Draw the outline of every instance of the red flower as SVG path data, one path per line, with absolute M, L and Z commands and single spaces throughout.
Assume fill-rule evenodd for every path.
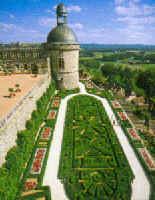
M 134 139 L 138 139 L 138 136 L 134 130 L 135 129 L 129 129 L 128 128 L 129 132 Z
M 42 137 L 44 139 L 49 139 L 51 133 L 51 129 L 48 127 L 44 128 L 41 138 Z
M 119 114 L 122 120 L 127 120 L 126 115 L 125 116 L 124 112 L 119 112 Z
M 27 181 L 24 186 L 24 191 L 29 190 L 35 189 L 37 187 L 37 183 L 32 181 Z
M 147 153 L 144 148 L 142 151 L 142 154 L 145 160 L 149 166 L 151 168 L 155 168 L 155 165 L 151 160 L 147 154 Z
M 55 110 L 51 110 L 53 111 L 50 111 L 49 115 L 49 119 L 54 119 L 56 115 L 56 111 Z
M 41 167 L 44 157 L 46 150 L 47 149 L 38 149 L 36 153 L 36 155 L 32 165 L 32 173 L 39 173 L 39 172 L 41 168 Z
M 116 108 L 120 108 L 120 104 L 118 102 L 114 101 L 112 101 L 113 106 Z

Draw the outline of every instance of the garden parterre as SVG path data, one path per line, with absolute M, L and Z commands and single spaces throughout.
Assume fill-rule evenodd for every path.
M 30 160 L 29 160 L 23 176 L 22 185 L 19 192 L 18 197 L 19 195 L 22 200 L 30 199 L 34 199 L 36 200 L 36 197 L 40 198 L 40 197 L 45 199 L 46 200 L 50 200 L 51 198 L 49 187 L 42 186 L 42 182 L 47 162 L 49 151 L 49 150 L 53 136 L 53 133 L 54 129 L 60 102 L 62 96 L 65 97 L 69 93 L 73 93 L 77 91 L 78 90 L 74 90 L 65 92 L 65 91 L 61 92 L 61 91 L 52 92 L 52 97 L 51 95 L 46 109 L 45 110 L 46 114 L 45 119 L 46 119 L 43 124 L 43 127 L 41 124 L 39 134 L 36 141 L 35 142 L 33 152 L 32 152 Z M 38 102 L 38 108 L 41 108 L 42 105 Z M 34 119 L 36 116 L 34 113 L 33 115 Z
M 137 132 L 132 126 L 126 115 L 126 112 L 124 115 L 122 107 L 115 106 L 117 105 L 112 102 L 115 102 L 119 104 L 114 98 L 111 93 L 108 92 L 110 91 L 102 90 L 102 96 L 104 96 L 106 97 L 114 112 L 116 117 L 117 117 L 118 121 L 123 129 L 128 138 L 130 143 L 133 147 L 136 153 L 136 154 L 144 168 L 147 175 L 151 183 L 152 188 L 151 191 L 150 200 L 154 200 L 155 198 L 155 189 L 154 191 L 155 183 L 155 172 L 154 163 L 155 161 L 153 157 L 154 157 L 155 153 L 154 142 L 155 137 L 151 137 L 145 134 L 140 131 Z M 87 89 L 88 92 L 96 95 L 101 96 L 100 94 L 96 94 L 101 91 L 96 89 L 98 88 L 93 89 Z M 122 120 L 122 116 L 118 113 L 123 113 L 123 118 Z M 143 143 L 141 139 L 143 139 L 144 142 Z M 146 143 L 147 140 L 147 145 Z M 144 150 L 145 148 L 145 152 Z M 150 154 L 151 152 L 151 156 Z
M 100 200 L 109 199 L 130 199 L 131 195 L 131 183 L 133 179 L 133 175 L 123 152 L 104 109 L 102 104 L 97 100 L 91 97 L 86 96 L 85 95 L 73 97 L 68 103 L 65 126 L 60 167 L 59 173 L 59 177 L 64 184 L 67 193 L 69 198 L 74 200 L 79 199 L 96 199 Z
M 20 195 L 22 200 L 29 198 L 32 199 L 36 199 L 36 197 L 41 197 L 50 200 L 51 198 L 50 192 L 48 190 L 48 195 L 45 195 L 44 192 L 43 188 L 47 189 L 45 188 L 47 187 L 42 187 L 42 181 L 44 174 L 48 157 L 49 150 L 51 142 L 53 136 L 53 132 L 56 120 L 56 116 L 58 108 L 58 106 L 54 112 L 54 117 L 50 119 L 48 119 L 48 115 L 47 116 L 46 114 L 47 118 L 46 122 L 42 128 L 41 126 L 40 132 L 34 146 L 33 152 L 29 161 L 26 168 L 23 178 L 22 182 L 24 183 L 20 190 L 19 195 L 19 197 Z M 51 106 L 53 101 L 58 97 L 52 95 L 52 99 L 50 100 L 50 104 Z M 50 105 L 47 111 L 48 114 L 50 112 Z

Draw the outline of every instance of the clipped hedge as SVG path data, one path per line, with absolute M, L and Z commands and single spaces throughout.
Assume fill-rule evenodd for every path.
M 127 120 L 123 121 L 122 119 L 121 124 L 121 126 L 129 141 L 129 142 L 133 148 L 134 151 L 138 159 L 141 163 L 143 168 L 144 169 L 149 181 L 150 181 L 151 187 L 151 189 L 150 200 L 154 200 L 155 198 L 155 189 L 154 191 L 155 185 L 155 171 L 151 171 L 146 164 L 144 160 L 138 150 L 138 148 L 143 148 L 144 146 L 140 141 L 136 141 L 131 138 L 127 130 L 127 128 L 131 128 L 132 127 L 131 123 Z M 118 109 L 114 108 L 111 102 L 111 98 L 107 98 L 108 101 L 115 114 L 115 115 L 119 121 L 120 119 L 120 118 L 117 112 L 118 112 Z M 151 150 L 151 153 L 154 152 L 154 148 L 149 146 L 148 145 L 148 150 Z M 139 135 L 144 139 L 146 139 L 144 138 L 148 136 L 143 137 L 141 134 L 142 134 L 141 131 Z M 154 143 L 153 139 L 151 142 L 150 140 L 150 143 Z
M 98 199 L 96 200 L 113 199 L 118 200 L 122 199 L 126 200 L 130 200 L 131 196 L 131 183 L 134 178 L 132 172 L 117 138 L 115 134 L 108 118 L 102 104 L 97 100 L 92 97 L 87 96 L 83 95 L 78 95 L 80 96 L 73 97 L 68 103 L 65 125 L 63 143 L 62 148 L 60 165 L 59 172 L 59 177 L 64 185 L 67 194 L 69 198 L 74 200 L 83 199 L 91 200 Z
M 45 197 L 46 199 L 51 200 L 50 188 L 47 186 L 42 186 L 44 187 L 40 187 L 39 189 L 44 191 L 40 192 L 38 192 L 38 193 L 26 196 L 22 197 L 20 197 L 20 200 L 35 200 L 37 198 Z
M 17 145 L 8 151 L 6 158 L 6 161 L 0 169 L 0 199 L 7 200 L 13 200 L 17 199 L 18 193 L 21 187 L 21 179 L 24 173 L 27 162 L 30 158 L 32 154 L 34 146 L 35 140 L 36 135 L 40 125 L 46 118 L 48 113 L 46 112 L 46 108 L 49 102 L 50 98 L 53 93 L 55 89 L 55 85 L 54 81 L 52 81 L 49 87 L 43 95 L 37 102 L 37 110 L 33 111 L 31 119 L 26 122 L 26 130 L 21 130 L 23 131 L 18 132 L 17 137 L 17 142 L 16 140 Z

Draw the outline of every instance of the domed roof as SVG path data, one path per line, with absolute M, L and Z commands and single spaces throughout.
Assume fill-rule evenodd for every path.
M 76 44 L 77 42 L 77 38 L 74 32 L 65 24 L 59 24 L 58 26 L 51 30 L 51 31 L 48 35 L 47 39 L 47 43 L 63 43 Z
M 56 9 L 57 15 L 57 26 L 53 29 L 51 31 L 48 35 L 47 39 L 47 43 L 62 43 L 73 44 L 77 44 L 77 38 L 75 34 L 67 25 L 67 8 L 64 6 L 65 5 L 60 3 L 57 7 L 57 11 Z

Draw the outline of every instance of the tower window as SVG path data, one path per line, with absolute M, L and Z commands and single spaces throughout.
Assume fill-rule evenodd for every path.
M 59 67 L 64 69 L 65 65 L 64 64 L 64 59 L 65 58 L 61 57 L 59 59 Z

